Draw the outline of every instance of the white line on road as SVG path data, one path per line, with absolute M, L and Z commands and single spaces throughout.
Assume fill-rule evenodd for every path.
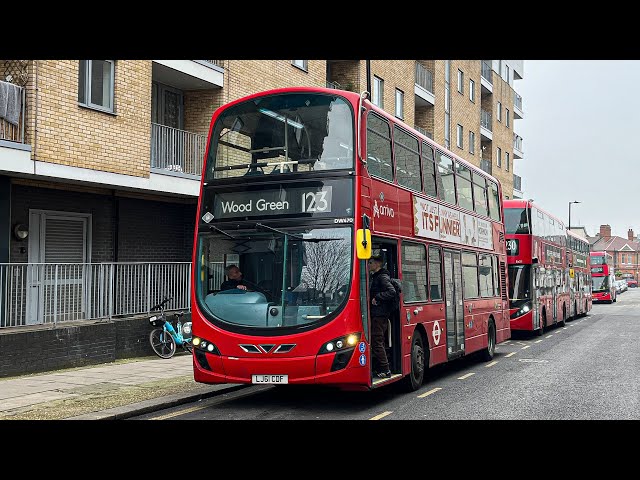
M 459 380 L 463 380 L 470 377 L 471 376 L 475 374 L 476 373 L 473 372 L 469 373 L 460 377 L 458 377 Z
M 553 336 L 554 335 L 550 334 L 546 336 L 545 337 L 545 338 L 549 338 Z
M 534 342 L 536 344 L 542 342 L 542 339 L 538 340 Z
M 389 411 L 385 411 L 387 412 L 384 412 L 371 418 L 370 420 L 378 420 L 386 416 L 391 414 L 393 412 Z
M 498 361 L 494 361 L 490 363 L 486 365 L 485 364 L 485 368 L 491 367 L 496 364 L 498 363 Z
M 430 390 L 420 395 L 418 395 L 418 398 L 423 398 L 428 396 L 441 390 L 443 388 L 439 387 L 437 387 Z
M 530 348 L 530 345 L 527 345 L 523 347 L 521 348 L 524 349 Z
M 518 352 L 512 352 L 508 354 L 504 357 L 506 358 L 510 357 L 516 354 Z
M 568 327 L 563 327 L 563 330 L 566 330 L 567 328 Z

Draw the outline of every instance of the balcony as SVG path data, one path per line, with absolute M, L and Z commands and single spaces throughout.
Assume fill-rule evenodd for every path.
M 523 198 L 523 194 L 521 182 L 521 177 L 515 174 L 513 174 L 513 198 Z
M 326 84 L 326 88 L 335 89 L 343 89 L 339 83 L 334 81 L 332 82 L 327 81 Z
M 433 74 L 419 62 L 416 62 L 415 75 L 415 107 L 435 106 L 435 96 L 433 92 Z
M 429 132 L 425 129 L 418 126 L 413 127 L 420 133 L 427 137 L 431 139 L 433 139 L 433 134 Z
M 492 175 L 492 161 L 489 159 L 481 159 L 480 164 L 480 168 L 487 173 L 491 175 Z
M 151 168 L 153 173 L 157 173 L 177 176 L 197 179 L 201 178 L 206 141 L 206 136 L 158 124 L 152 122 L 151 149 Z
M 492 93 L 492 74 L 493 72 L 491 66 L 491 61 L 486 61 L 482 60 L 481 63 L 481 95 L 486 95 Z
M 481 124 L 480 126 L 481 140 L 488 141 L 492 141 L 492 116 L 490 112 L 481 108 Z
M 522 97 L 514 91 L 514 119 L 522 119 L 524 116 L 522 106 Z
M 518 135 L 514 133 L 513 136 L 514 137 L 513 148 L 514 159 L 522 159 L 523 157 L 522 143 L 523 139 Z
M 222 88 L 224 79 L 224 71 L 222 67 L 222 61 L 218 60 L 153 60 L 152 72 L 153 78 L 157 82 L 175 87 L 182 90 L 206 90 L 216 88 Z
M 4 99 L 4 103 L 0 107 L 1 116 L 0 117 L 0 172 L 3 171 L 21 172 L 25 173 L 29 172 L 31 152 L 31 146 L 25 143 L 25 107 L 26 97 L 25 88 L 13 84 L 8 82 L 0 81 L 0 88 L 4 94 L 0 98 Z

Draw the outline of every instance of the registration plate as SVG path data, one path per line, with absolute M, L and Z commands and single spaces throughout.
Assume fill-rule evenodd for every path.
M 288 375 L 263 374 L 261 375 L 252 375 L 252 384 L 288 384 Z

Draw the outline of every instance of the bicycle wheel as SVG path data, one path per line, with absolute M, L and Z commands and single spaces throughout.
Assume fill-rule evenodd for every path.
M 176 349 L 176 344 L 173 336 L 162 328 L 156 328 L 150 332 L 149 339 L 153 350 L 159 357 L 167 359 L 172 357 L 175 353 Z

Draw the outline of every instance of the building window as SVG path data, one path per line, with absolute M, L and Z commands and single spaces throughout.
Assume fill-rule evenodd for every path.
M 475 133 L 471 131 L 469 133 L 469 152 L 472 154 L 476 153 L 475 152 Z
M 80 60 L 79 65 L 78 98 L 79 103 L 88 107 L 110 112 L 114 111 L 113 105 L 114 101 L 114 60 Z
M 462 148 L 463 148 L 463 128 L 459 123 L 457 126 L 457 147 Z
M 505 79 L 508 84 L 510 81 L 510 71 L 509 66 L 505 64 Z
M 501 167 L 502 163 L 502 156 L 501 158 L 502 152 L 500 147 L 498 147 L 497 150 L 497 166 L 500 167 Z
M 403 115 L 404 109 L 403 105 L 404 101 L 404 93 L 402 90 L 396 89 L 395 98 L 395 116 L 400 119 L 404 119 L 404 113 Z
M 293 66 L 305 71 L 305 72 L 308 71 L 308 60 L 292 60 L 291 62 Z
M 471 102 L 475 103 L 475 83 L 473 80 L 469 80 L 469 97 Z
M 508 109 L 505 109 L 505 119 L 506 127 L 509 127 L 510 125 L 510 113 Z
M 508 172 L 510 169 L 510 156 L 509 152 L 505 152 L 505 170 Z
M 463 93 L 464 93 L 464 75 L 462 71 L 460 70 L 458 70 L 458 85 L 457 83 L 458 92 Z
M 497 102 L 497 119 L 500 123 L 501 122 L 502 116 L 501 117 L 502 107 L 501 102 Z
M 374 75 L 373 90 L 373 95 L 372 100 L 374 105 L 378 106 L 379 108 L 383 108 L 383 95 L 384 81 L 380 78 Z

